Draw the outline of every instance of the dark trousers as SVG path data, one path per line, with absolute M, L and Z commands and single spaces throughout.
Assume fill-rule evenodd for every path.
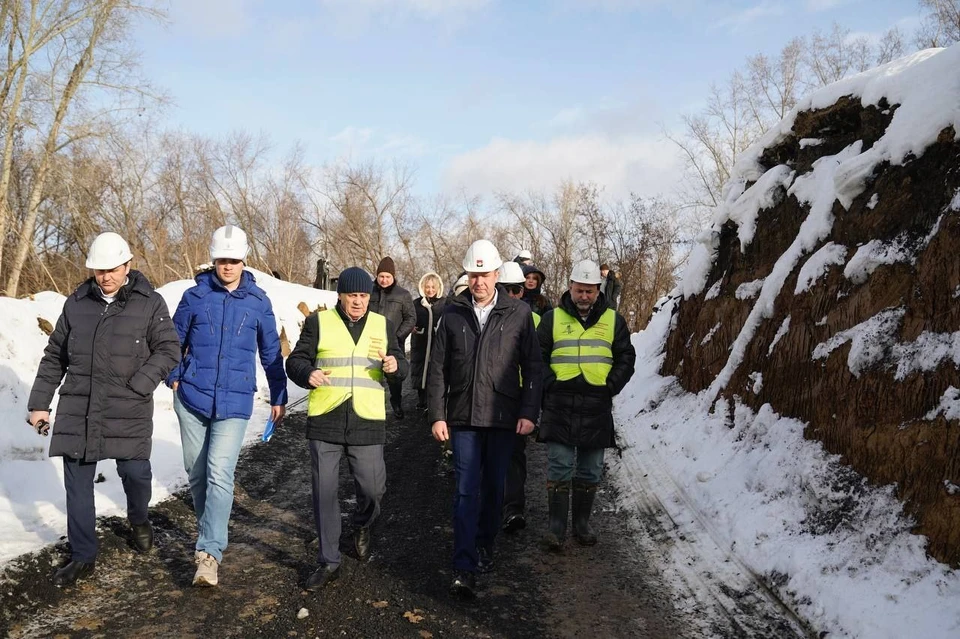
M 98 551 L 98 545 L 96 533 L 96 512 L 94 496 L 94 481 L 96 474 L 97 462 L 90 462 L 64 457 L 63 461 L 67 514 L 67 536 L 71 547 L 73 560 L 87 563 L 95 561 Z M 148 507 L 152 492 L 152 474 L 149 460 L 116 460 L 117 469 L 127 498 L 127 516 L 132 525 L 144 524 L 148 518 Z
M 402 393 L 403 385 L 402 381 L 398 382 L 388 382 L 388 386 L 390 391 L 391 404 L 400 404 L 402 399 Z
M 385 490 L 385 469 L 382 444 L 357 446 L 351 446 L 311 440 L 310 447 L 312 466 L 312 493 L 315 522 L 319 539 L 318 563 L 324 565 L 338 565 L 342 562 L 339 547 L 341 531 L 341 511 L 338 497 L 339 485 L 339 469 L 341 457 L 345 455 L 355 484 L 356 506 L 353 517 L 353 523 L 356 528 L 371 526 L 380 513 L 380 506 Z
M 500 528 L 505 478 L 516 435 L 513 430 L 490 428 L 450 428 L 456 488 L 454 503 L 454 546 L 453 565 L 455 569 L 476 572 L 478 557 L 477 548 L 481 546 L 492 550 L 495 538 Z
M 515 441 L 506 476 L 504 494 L 503 515 L 504 519 L 512 515 L 525 513 L 525 484 L 527 473 L 526 445 L 528 436 L 522 435 L 515 435 Z

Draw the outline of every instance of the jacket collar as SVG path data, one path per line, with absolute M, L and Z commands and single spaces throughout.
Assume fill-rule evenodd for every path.
M 256 280 L 253 274 L 247 270 L 242 271 L 239 286 L 233 291 L 228 291 L 219 280 L 214 269 L 211 269 L 197 274 L 194 279 L 200 289 L 197 294 L 204 295 L 213 291 L 217 291 L 230 294 L 239 297 L 244 297 L 250 295 L 262 300 L 263 298 L 263 293 L 259 287 L 255 285 Z
M 607 309 L 607 303 L 603 293 L 599 293 L 596 301 L 590 311 L 586 319 L 581 318 L 578 310 L 572 299 L 569 289 L 562 295 L 559 307 L 580 321 L 584 326 L 589 327 L 596 323 Z
M 127 281 L 117 292 L 115 297 L 116 301 L 125 302 L 132 294 L 136 294 L 148 297 L 154 292 L 154 288 L 143 274 L 137 270 L 131 269 L 128 274 Z M 101 292 L 94 277 L 90 277 L 81 284 L 77 289 L 74 294 L 77 299 L 81 299 L 86 296 L 91 296 L 100 299 Z
M 458 295 L 452 297 L 451 303 L 461 306 L 473 312 L 473 297 L 468 288 Z M 509 308 L 512 298 L 504 291 L 500 290 L 497 295 L 495 304 L 493 310 L 497 311 Z

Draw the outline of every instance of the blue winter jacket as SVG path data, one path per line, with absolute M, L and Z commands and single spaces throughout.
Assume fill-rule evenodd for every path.
M 256 285 L 254 276 L 249 271 L 243 271 L 239 286 L 232 293 L 224 288 L 213 270 L 198 274 L 195 279 L 197 284 L 184 293 L 173 319 L 181 343 L 182 361 L 169 375 L 166 382 L 169 387 L 179 380 L 177 392 L 182 403 L 210 419 L 250 418 L 256 386 L 255 356 L 258 350 L 269 384 L 271 405 L 285 405 L 287 401 L 286 377 L 275 319 L 270 301 L 265 292 Z

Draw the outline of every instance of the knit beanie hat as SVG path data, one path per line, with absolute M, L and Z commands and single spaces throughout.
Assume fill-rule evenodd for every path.
M 395 263 L 391 257 L 387 256 L 387 257 L 382 258 L 377 267 L 376 274 L 383 273 L 388 273 L 395 277 L 396 274 L 395 269 Z
M 337 294 L 360 293 L 365 293 L 370 294 L 373 289 L 373 281 L 370 275 L 363 269 L 359 267 L 349 267 L 341 272 L 338 278 L 337 289 Z

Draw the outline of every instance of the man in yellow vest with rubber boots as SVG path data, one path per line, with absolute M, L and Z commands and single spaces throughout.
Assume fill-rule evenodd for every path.
M 351 267 L 340 273 L 337 289 L 339 300 L 335 308 L 312 314 L 305 320 L 301 336 L 285 364 L 289 378 L 302 387 L 309 388 L 307 432 L 311 452 L 313 509 L 319 539 L 318 568 L 307 581 L 306 590 L 317 591 L 339 576 L 341 515 L 338 498 L 340 458 L 345 454 L 356 486 L 356 506 L 353 518 L 355 549 L 361 562 L 369 557 L 371 546 L 371 528 L 380 512 L 380 503 L 385 491 L 385 469 L 383 455 L 385 436 L 385 385 L 389 382 L 401 382 L 407 374 L 407 362 L 396 338 L 396 327 L 382 315 L 367 310 L 373 286 L 372 277 L 361 268 Z
M 624 387 L 634 372 L 636 355 L 625 319 L 608 306 L 600 290 L 601 278 L 599 266 L 588 259 L 575 264 L 570 277 L 569 290 L 563 295 L 557 308 L 545 314 L 537 330 L 543 359 L 549 367 L 544 370 L 544 393 L 538 440 L 548 444 L 548 483 L 549 530 L 543 539 L 546 550 L 560 553 L 564 543 L 572 493 L 574 536 L 581 545 L 594 545 L 598 540 L 589 523 L 596 491 L 602 477 L 604 449 L 615 446 L 612 400 Z

